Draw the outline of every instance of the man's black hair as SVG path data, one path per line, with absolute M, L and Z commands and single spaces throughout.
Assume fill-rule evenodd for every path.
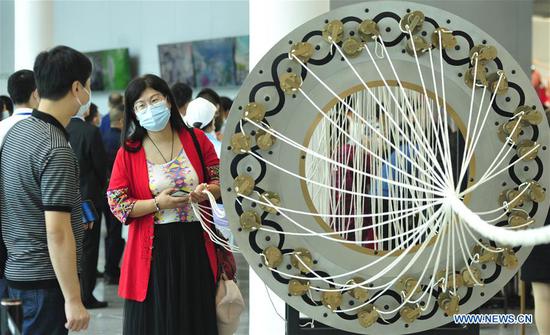
M 36 84 L 40 97 L 51 100 L 58 100 L 64 97 L 71 89 L 73 82 L 78 81 L 85 87 L 86 81 L 90 78 L 92 71 L 92 64 L 88 57 L 78 51 L 66 46 L 58 46 L 48 51 L 41 52 L 36 58 L 34 65 L 34 69 Z
M 219 106 L 221 102 L 220 97 L 215 91 L 209 88 L 205 88 L 199 92 L 197 96 L 197 97 L 201 97 L 209 101 L 214 104 L 214 105 Z
M 184 106 L 185 104 L 189 103 L 192 97 L 192 88 L 184 83 L 179 82 L 175 84 L 171 87 L 171 89 L 172 93 L 176 102 L 177 107 L 180 108 Z
M 8 92 L 13 103 L 18 104 L 23 104 L 27 103 L 30 99 L 32 94 L 36 89 L 36 85 L 33 71 L 27 70 L 19 70 L 11 75 L 8 80 L 7 86 Z

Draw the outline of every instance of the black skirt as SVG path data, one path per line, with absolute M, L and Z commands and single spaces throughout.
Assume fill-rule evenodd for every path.
M 532 250 L 530 254 L 522 266 L 521 271 L 521 280 L 528 282 L 535 282 L 550 283 L 550 244 L 545 244 L 543 245 L 535 246 Z M 550 212 L 549 212 L 545 221 L 545 226 L 550 225 Z
M 190 334 L 218 335 L 215 305 L 215 286 L 212 273 L 204 244 L 203 231 L 198 222 L 186 223 L 157 224 L 154 229 L 155 233 L 150 276 L 146 298 L 143 302 L 125 300 L 123 334 L 128 335 L 169 335 Z

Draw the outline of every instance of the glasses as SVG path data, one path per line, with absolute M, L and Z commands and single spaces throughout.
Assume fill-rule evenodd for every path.
M 166 100 L 164 96 L 160 94 L 155 94 L 149 98 L 148 102 L 143 100 L 138 100 L 134 105 L 134 111 L 137 113 L 143 113 L 148 107 L 149 106 L 156 105 L 160 103 L 165 102 Z

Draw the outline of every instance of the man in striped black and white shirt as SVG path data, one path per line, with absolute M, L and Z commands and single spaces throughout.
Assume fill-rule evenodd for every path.
M 2 146 L 4 138 L 8 131 L 18 122 L 30 116 L 33 109 L 38 107 L 39 99 L 33 72 L 29 70 L 19 70 L 11 75 L 8 80 L 8 91 L 15 106 L 14 114 L 0 122 L 0 151 Z M 7 256 L 5 246 L 2 239 L 0 242 L 0 297 L 3 298 L 7 297 L 7 284 L 4 275 L 4 269 L 5 261 Z
M 65 128 L 71 118 L 83 110 L 87 110 L 90 102 L 90 79 L 92 67 L 90 60 L 81 53 L 73 49 L 61 46 L 37 55 L 34 67 L 35 79 L 41 101 L 30 117 L 15 124 L 6 135 L 0 158 L 0 208 L 2 233 L 8 254 L 5 271 L 8 287 L 9 297 L 23 300 L 23 334 L 67 334 L 68 330 L 75 331 L 86 329 L 89 321 L 89 315 L 82 303 L 78 275 L 84 227 L 82 218 L 78 163 L 69 143 Z

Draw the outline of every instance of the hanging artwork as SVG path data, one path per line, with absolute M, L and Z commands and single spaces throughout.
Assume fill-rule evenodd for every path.
M 159 46 L 159 57 L 160 61 L 161 77 L 165 79 L 168 83 L 173 84 L 177 82 L 181 82 L 191 86 L 195 85 L 194 69 L 192 59 L 193 54 L 192 51 L 192 43 L 186 42 L 187 43 L 168 44 Z
M 106 50 L 84 53 L 89 57 L 93 64 L 91 80 L 91 89 L 96 91 L 124 90 L 132 77 L 131 72 L 131 67 L 129 54 L 129 50 L 126 48 Z
M 233 52 L 235 38 L 225 38 L 223 39 L 217 39 L 193 42 L 193 62 L 195 74 L 195 87 L 204 87 L 235 86 L 235 65 Z
M 249 36 L 240 36 L 235 39 L 235 58 L 236 76 L 235 80 L 237 85 L 241 85 L 247 77 L 249 70 Z
M 159 56 L 161 75 L 169 84 L 180 82 L 196 87 L 213 87 L 236 86 L 242 84 L 249 72 L 248 61 L 248 36 L 236 37 L 159 45 Z

